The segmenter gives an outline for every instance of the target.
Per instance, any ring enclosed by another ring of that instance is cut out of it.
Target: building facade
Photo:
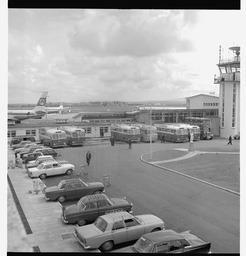
[[[189,97],[186,98],[186,108],[189,109],[219,109],[219,96],[202,94],[198,94],[200,95],[196,95]]]
[[[240,49],[239,45],[238,46],[228,48],[233,51],[234,55],[233,59],[220,60],[220,63],[216,65],[219,67],[220,77],[216,77],[214,82],[220,86],[219,110],[220,122],[220,136],[227,139],[230,135],[233,136],[239,132],[240,132]]]

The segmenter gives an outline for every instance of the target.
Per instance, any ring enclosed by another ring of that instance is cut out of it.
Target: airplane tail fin
[[[44,91],[38,101],[36,106],[35,106],[33,110],[36,111],[45,111],[45,107],[47,98],[48,96],[48,91]]]

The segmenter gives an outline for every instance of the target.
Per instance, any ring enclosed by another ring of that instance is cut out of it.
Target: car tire
[[[106,242],[101,245],[101,249],[104,251],[108,251],[112,250],[112,249],[114,245],[113,241],[108,241]]]
[[[160,230],[159,228],[158,228],[153,229],[151,232],[161,231]]]
[[[44,179],[48,176],[46,174],[42,174],[40,175],[39,176],[40,179]]]
[[[70,169],[66,171],[66,175],[71,175],[72,174],[72,170]]]
[[[77,223],[79,226],[83,226],[86,225],[87,221],[85,220],[81,220],[77,221]]]
[[[64,196],[60,196],[59,198],[58,196],[58,200],[61,204],[62,203],[66,201],[66,197]]]

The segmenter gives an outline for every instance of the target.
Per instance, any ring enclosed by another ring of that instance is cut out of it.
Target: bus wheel
[[[58,199],[59,202],[62,203],[66,201],[66,197],[64,196],[60,196]]]
[[[67,176],[68,175],[71,175],[72,174],[72,170],[70,169],[66,171]]]
[[[48,176],[46,174],[42,174],[38,177],[41,179],[44,179]]]

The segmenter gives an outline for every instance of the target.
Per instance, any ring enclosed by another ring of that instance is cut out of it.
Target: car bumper
[[[66,224],[70,223],[66,220],[65,221],[64,217],[62,213],[61,217],[62,221]]]
[[[80,240],[75,234],[75,236],[76,240],[82,245],[84,249],[90,249],[91,247],[92,246],[87,246],[81,241]]]
[[[51,199],[47,197],[44,195],[46,201],[50,201]]]

